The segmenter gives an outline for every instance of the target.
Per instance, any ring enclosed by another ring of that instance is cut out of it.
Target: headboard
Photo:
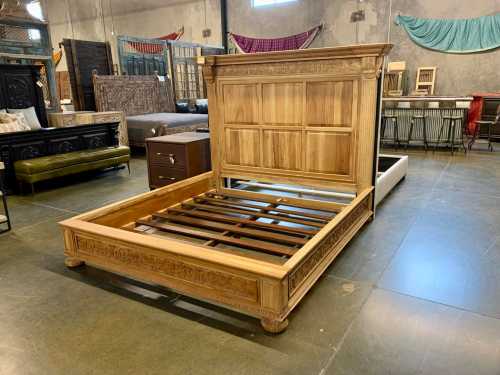
[[[41,66],[35,65],[26,65],[0,64],[0,109],[8,109],[6,108],[19,109],[26,108],[34,106],[37,116],[42,127],[48,127],[48,122],[42,89],[39,85]]]
[[[96,107],[99,112],[106,111],[122,111],[127,116],[139,115],[151,113],[168,112],[175,112],[175,105],[171,83],[168,78],[161,82],[157,75],[151,76],[111,76],[94,74],[93,79]]]
[[[204,76],[207,81],[210,120],[213,166],[219,188],[224,188],[224,178],[250,179],[265,182],[292,184],[317,188],[359,192],[373,186],[376,154],[376,129],[378,82],[384,55],[392,48],[387,43],[355,46],[266,53],[200,57],[199,62],[204,64]]]

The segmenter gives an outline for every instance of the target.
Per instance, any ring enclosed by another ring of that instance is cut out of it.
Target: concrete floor
[[[133,159],[131,177],[125,171],[111,172],[41,191],[34,196],[9,197],[15,231],[0,237],[0,374],[309,374],[398,374],[482,374],[500,375],[500,154],[476,153],[467,156],[410,152],[410,174],[380,206],[376,220],[361,231],[292,314],[288,330],[280,336],[267,335],[261,330],[258,320],[179,296],[167,290],[149,286],[88,267],[71,272],[64,267],[62,236],[56,223],[64,218],[147,190],[146,165],[144,158]]]

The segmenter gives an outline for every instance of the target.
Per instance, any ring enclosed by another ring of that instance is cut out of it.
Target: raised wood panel
[[[247,129],[226,129],[225,136],[225,159],[228,164],[246,166],[260,166],[260,149],[259,130]]]
[[[307,124],[313,126],[325,126],[348,127],[352,126],[352,118],[354,95],[354,85],[353,81],[339,81],[337,82],[309,82],[306,89],[307,95]]]
[[[268,83],[262,85],[263,89],[262,93],[263,97],[263,120],[265,124],[280,125],[300,125],[302,122],[303,83]]]
[[[224,110],[224,119],[225,123],[238,124],[254,124],[258,123],[259,98],[258,97],[257,85],[251,84],[227,84],[223,86]]]
[[[301,170],[302,146],[302,137],[300,131],[291,131],[265,130],[263,133],[263,166],[267,168],[293,170]]]
[[[308,156],[306,160],[306,171],[311,172],[351,176],[352,168],[352,152],[351,148],[352,140],[352,133],[318,132],[308,132],[306,138],[306,153]]]

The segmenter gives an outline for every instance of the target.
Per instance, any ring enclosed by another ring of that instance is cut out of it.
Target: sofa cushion
[[[130,155],[130,151],[128,147],[124,146],[118,147],[111,147],[85,150],[61,154],[48,156],[25,160],[15,162],[15,172],[27,175],[41,173],[47,171],[63,168],[70,166],[92,162],[100,160],[113,158],[121,156],[126,156]]]

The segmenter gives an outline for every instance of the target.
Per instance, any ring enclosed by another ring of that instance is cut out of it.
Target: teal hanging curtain
[[[435,50],[450,53],[470,53],[484,51],[494,49],[500,47],[500,12],[498,14],[471,19],[442,20],[434,19],[422,19],[410,16],[399,16],[395,19],[397,24],[403,26],[412,40],[416,43],[424,47]]]

